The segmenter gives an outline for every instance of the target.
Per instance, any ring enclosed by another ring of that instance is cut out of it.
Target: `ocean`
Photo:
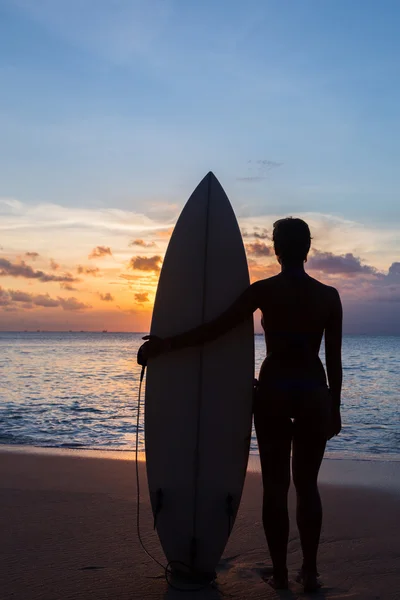
[[[136,353],[141,341],[141,334],[128,333],[0,332],[0,444],[63,448],[130,451],[134,450],[140,369],[136,363]],[[400,460],[399,378],[400,366],[400,336],[349,336],[343,338],[344,382],[342,400],[343,431],[340,435],[328,443],[327,456],[337,458],[388,460]],[[256,362],[256,376],[265,354],[265,345],[263,336],[255,336]],[[140,450],[144,449],[143,410],[139,432]],[[250,453],[257,454],[257,441],[253,430]],[[320,355],[324,363],[323,347]]]

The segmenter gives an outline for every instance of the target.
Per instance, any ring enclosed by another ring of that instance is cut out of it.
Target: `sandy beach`
[[[278,593],[270,588],[263,579],[270,573],[270,561],[261,524],[261,479],[259,473],[249,471],[238,517],[218,570],[217,587],[199,592],[177,592],[167,587],[162,570],[142,552],[138,542],[135,523],[136,491],[133,460],[100,457],[90,458],[84,454],[5,451],[0,452],[0,512],[2,539],[0,547],[0,600],[74,600],[204,598],[212,600],[224,597],[242,599],[307,598],[294,579],[301,561],[300,546],[294,518],[295,498],[291,487],[290,508],[292,524],[289,547],[290,591]],[[400,495],[396,483],[400,463],[394,464],[392,485],[379,487],[373,478],[351,486],[351,477],[345,477],[346,484],[340,484],[340,470],[351,472],[346,461],[334,461],[343,464],[335,469],[335,477],[325,468],[321,486],[324,508],[324,522],[320,550],[319,566],[324,586],[313,598],[376,600],[400,600]],[[164,560],[152,523],[147,493],[144,463],[140,468],[142,485],[142,534],[148,548],[160,561]],[[384,464],[377,462],[367,468],[377,475]]]

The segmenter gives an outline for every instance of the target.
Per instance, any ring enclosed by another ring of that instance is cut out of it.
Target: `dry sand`
[[[166,599],[225,599],[320,598],[374,600],[400,600],[400,495],[394,490],[322,483],[321,490],[324,506],[324,522],[319,563],[324,586],[318,594],[306,596],[293,579],[301,562],[300,547],[294,519],[294,495],[291,489],[290,504],[292,524],[289,547],[290,591],[277,593],[262,578],[270,572],[270,563],[261,523],[261,482],[259,473],[248,473],[240,511],[232,534],[219,568],[217,589],[208,589],[201,592],[177,592],[169,588],[160,569],[141,551],[137,538],[135,524],[136,493],[133,461],[78,456],[7,452],[1,451],[0,456],[0,509],[1,531],[0,560],[0,600],[101,600]],[[147,547],[163,562],[163,558],[157,538],[153,531],[145,479],[145,469],[142,463],[142,529]]]

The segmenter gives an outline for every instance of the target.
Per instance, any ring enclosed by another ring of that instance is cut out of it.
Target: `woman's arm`
[[[330,316],[325,329],[325,347],[326,363],[329,386],[332,394],[333,406],[331,437],[340,433],[341,427],[340,407],[341,399],[342,377],[342,361],[341,356],[342,334],[342,319],[343,315],[341,302],[339,294],[333,287],[334,294]]]
[[[216,319],[181,334],[162,339],[156,336],[146,336],[142,339],[149,340],[139,348],[137,361],[140,365],[145,366],[148,359],[171,350],[178,350],[186,347],[199,345],[213,340],[240,324],[254,312],[259,307],[258,288],[259,281],[248,287],[230,307]]]
[[[186,347],[199,345],[214,340],[240,324],[247,318],[251,316],[258,307],[258,287],[256,282],[248,287],[229,308],[218,317],[213,320],[186,332],[165,339],[166,343],[171,350],[178,350]]]

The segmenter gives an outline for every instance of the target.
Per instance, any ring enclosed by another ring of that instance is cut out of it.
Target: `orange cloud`
[[[37,257],[39,257],[39,253],[35,252],[25,252],[25,256],[32,259],[32,260],[36,260]]]
[[[157,232],[157,236],[162,239],[169,239],[171,236],[174,229],[175,228],[171,227],[169,228],[164,230],[160,230]]]
[[[257,226],[253,227],[253,231],[248,231],[250,230],[243,229],[241,233],[243,238],[267,239],[272,239],[268,232],[269,231],[265,228]]]
[[[263,242],[255,241],[257,242],[246,244],[246,248],[247,252],[251,255],[260,256],[271,256],[275,253],[274,252],[271,246],[269,246]]]
[[[52,270],[58,270],[60,267],[60,265],[52,259],[50,259],[50,266]]]
[[[142,303],[149,302],[148,293],[146,292],[142,292],[144,293],[135,293],[134,297],[136,302],[138,303]]]
[[[96,277],[100,274],[100,269],[97,267],[87,267],[79,265],[77,268],[77,272],[80,274],[84,274],[94,276],[92,277]]]
[[[162,261],[162,257],[158,255],[154,255],[156,256],[148,257],[139,256],[131,258],[129,265],[131,269],[136,270],[154,272],[160,272],[160,264]]]
[[[112,252],[110,247],[102,246],[96,246],[91,252],[88,256],[89,259],[98,258],[100,258],[108,255],[112,257]]]
[[[130,247],[135,246],[137,246],[145,248],[149,248],[156,247],[156,243],[154,241],[148,242],[142,239],[134,239],[129,245]]]
[[[114,301],[114,297],[109,293],[105,293],[105,294],[100,293],[98,294],[102,301],[110,302]]]

